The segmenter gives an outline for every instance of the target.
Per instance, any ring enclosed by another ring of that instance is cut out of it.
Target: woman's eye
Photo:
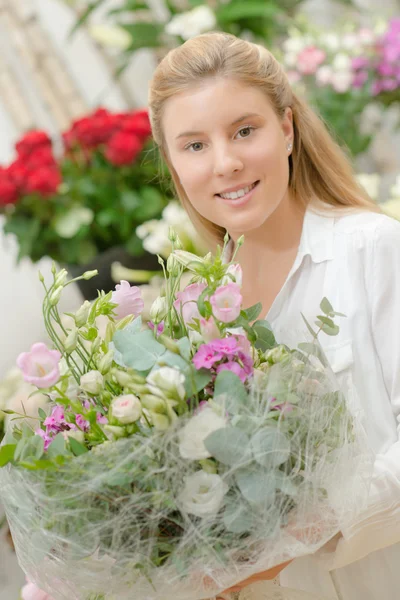
[[[194,151],[192,152],[197,152],[203,149],[203,143],[199,142],[195,142],[190,144],[185,148]]]
[[[247,137],[248,137],[253,129],[255,128],[248,126],[239,130],[238,134],[236,134],[242,138]]]

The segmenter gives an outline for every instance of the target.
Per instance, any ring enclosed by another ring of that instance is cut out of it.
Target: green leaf
[[[35,460],[40,460],[42,457],[44,453],[44,441],[42,437],[38,435],[36,435],[31,439],[31,444],[34,455]]]
[[[121,331],[116,331],[113,340],[114,345],[121,355],[125,366],[134,368],[139,371],[149,371],[163,355],[166,351],[165,347],[154,339],[153,331],[142,331],[134,335],[125,329]]]
[[[142,241],[137,235],[134,231],[125,244],[125,248],[127,252],[133,256],[140,256],[144,254],[143,243]]]
[[[226,529],[231,532],[236,534],[240,534],[251,531],[253,523],[251,508],[236,498],[236,502],[227,503],[224,513],[223,519]]]
[[[319,344],[315,343],[307,343],[303,342],[305,343],[300,343],[298,344],[298,348],[307,354],[310,354],[317,357],[320,361],[322,365],[326,367],[328,366],[328,362]]]
[[[58,433],[53,440],[49,446],[47,450],[47,455],[49,459],[54,458],[60,455],[69,455],[70,453],[66,447],[66,443],[62,433]]]
[[[225,398],[225,408],[230,412],[237,412],[238,407],[247,403],[248,399],[248,395],[245,387],[243,383],[237,375],[230,371],[226,370],[220,372],[215,379],[214,398],[216,400],[221,396]]]
[[[123,189],[120,196],[122,206],[127,213],[131,213],[135,211],[139,207],[141,203],[141,199],[138,193],[135,190]]]
[[[321,310],[327,315],[331,314],[333,312],[333,308],[332,306],[326,297],[324,297],[321,302],[320,305]]]
[[[188,337],[183,337],[177,341],[177,345],[178,345],[181,356],[187,361],[190,361],[190,357],[191,347],[190,341]]]
[[[55,231],[59,236],[65,239],[71,239],[77,234],[82,226],[88,226],[93,222],[94,214],[91,209],[83,206],[75,205],[70,208],[66,213],[58,216],[54,219],[52,224]]]
[[[128,53],[140,48],[155,48],[160,46],[162,42],[162,35],[164,31],[164,25],[157,23],[147,23],[141,22],[139,23],[120,23],[120,26],[130,34],[132,38],[132,42],[127,51]]]
[[[232,3],[219,7],[216,11],[216,15],[217,21],[221,23],[228,22],[237,21],[242,19],[257,18],[261,19],[266,17],[271,19],[279,12],[279,8],[275,3],[251,1],[247,0],[246,2],[236,3]]]
[[[23,257],[32,255],[36,243],[41,233],[41,222],[39,218],[31,216],[29,218],[17,216],[13,216],[5,223],[4,228],[5,233],[12,233],[17,237],[19,248],[18,256],[17,260],[20,261]]]
[[[302,312],[301,315],[306,326],[308,330],[311,334],[313,338],[315,338],[317,334],[316,333],[312,328],[303,314]]]
[[[47,418],[47,413],[46,415],[45,411],[41,408],[38,409],[38,414],[41,419],[43,420]]]
[[[253,324],[253,329],[257,335],[257,340],[255,344],[255,347],[264,351],[268,350],[276,346],[276,341],[273,333],[269,324],[266,320],[258,320]]]
[[[244,311],[247,319],[250,322],[255,321],[261,312],[262,308],[262,303],[258,302]]]
[[[332,327],[331,327],[327,325],[323,325],[321,329],[325,334],[331,336],[337,336],[340,330],[338,326],[336,325],[335,325]]]
[[[225,427],[211,433],[204,441],[205,446],[209,453],[218,461],[226,465],[239,465],[245,458],[249,444],[249,437],[246,433],[235,427]]]
[[[272,468],[280,465],[287,461],[290,455],[290,442],[286,436],[280,431],[271,427],[267,428],[263,428],[253,435],[250,442],[255,460],[262,466]]]
[[[240,491],[245,499],[252,504],[257,504],[270,505],[274,502],[275,498],[276,483],[273,472],[262,472],[259,468],[255,469],[244,470],[237,472],[235,477]]]
[[[69,437],[68,440],[70,447],[72,451],[75,456],[79,456],[88,452],[88,449],[82,444],[72,437]]]
[[[320,315],[317,317],[316,324],[321,327],[321,323],[324,324],[328,325],[330,327],[334,327],[335,325],[334,321],[331,318]]]
[[[0,448],[0,468],[3,467],[10,462],[13,461],[15,452],[17,446],[14,444],[9,444],[1,447]]]

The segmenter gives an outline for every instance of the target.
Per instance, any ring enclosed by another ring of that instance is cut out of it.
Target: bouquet
[[[140,256],[144,252],[142,242],[135,232],[137,225],[160,215],[168,200],[161,188],[156,182],[158,167],[152,154],[151,129],[146,109],[113,114],[102,107],[92,113],[74,121],[68,131],[63,133],[61,149],[54,145],[45,131],[29,131],[16,144],[16,158],[12,163],[0,170],[0,211],[5,217],[4,232],[16,235],[19,248],[18,260],[28,255],[34,263],[47,255],[62,264],[85,265],[110,248],[116,246],[123,247],[131,256]]]
[[[242,308],[240,266],[219,250],[202,258],[180,249],[179,239],[171,232],[173,250],[166,262],[159,258],[165,273],[165,289],[151,308],[152,321],[143,324],[140,314],[143,306],[139,290],[123,280],[112,293],[100,292],[94,303],[85,302],[77,312],[69,315],[70,327],[66,327],[57,307],[63,289],[68,283],[66,270],[53,271],[53,282],[46,286],[43,313],[53,349],[38,343],[17,359],[26,380],[48,395],[51,406],[32,419],[14,413],[15,427],[6,433],[0,452],[0,491],[21,565],[29,579],[56,599],[102,600],[145,599],[199,600],[212,597],[251,575],[322,547],[352,517],[365,498],[370,461],[351,403],[338,385],[318,341],[319,334],[337,335],[336,312],[325,298],[315,326],[305,321],[309,337],[295,349],[277,343],[267,321],[258,318],[262,305]],[[181,291],[180,282],[185,268],[192,273],[192,281]]]

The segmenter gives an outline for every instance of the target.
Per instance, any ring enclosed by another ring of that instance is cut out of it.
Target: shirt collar
[[[317,209],[308,207],[305,214],[301,238],[298,255],[301,258],[309,254],[314,263],[319,263],[333,259],[334,216],[332,214],[317,212]]]

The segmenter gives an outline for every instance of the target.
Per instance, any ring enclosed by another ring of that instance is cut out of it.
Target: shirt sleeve
[[[378,454],[375,460],[371,487],[367,507],[352,524],[343,530],[333,557],[332,569],[343,567],[364,557],[373,552],[400,542],[400,223],[387,217],[381,217],[371,240],[366,245],[366,269],[367,302],[371,317],[372,334],[385,385],[391,402],[393,415],[397,423],[398,441],[391,445],[385,453]]]

